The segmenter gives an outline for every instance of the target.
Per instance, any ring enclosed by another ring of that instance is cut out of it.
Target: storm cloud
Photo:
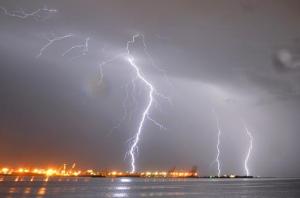
[[[57,9],[57,13],[42,15],[43,20],[31,18],[24,19],[8,16],[0,9],[0,64],[0,165],[46,165],[78,162],[78,166],[85,167],[129,169],[128,159],[123,160],[128,147],[127,140],[134,135],[146,99],[144,87],[139,83],[134,91],[130,85],[134,72],[122,58],[111,62],[103,67],[103,82],[99,84],[99,63],[112,58],[117,54],[124,53],[126,42],[136,33],[143,33],[150,53],[154,61],[162,70],[153,67],[149,58],[143,51],[140,39],[131,49],[143,72],[159,91],[172,99],[172,104],[158,98],[155,107],[151,112],[151,116],[165,125],[168,130],[161,130],[148,121],[142,135],[137,163],[140,170],[153,169],[166,169],[176,166],[182,170],[197,164],[202,175],[216,174],[215,164],[217,128],[212,109],[216,109],[223,132],[221,140],[221,149],[222,173],[244,174],[243,163],[247,151],[248,139],[240,119],[244,119],[254,136],[253,152],[249,160],[249,168],[254,175],[269,176],[275,175],[284,176],[300,175],[298,167],[300,159],[296,152],[300,149],[299,143],[300,81],[300,43],[296,41],[300,34],[300,3],[296,0],[261,1],[227,0],[214,1],[210,0],[160,1],[128,0],[124,1],[74,0],[14,1],[1,1],[0,5],[11,11],[22,9],[29,11],[41,8]],[[90,40],[88,53],[74,60],[71,57],[79,55],[81,51],[76,51],[68,56],[61,55],[72,46],[83,44],[88,36]],[[74,37],[53,44],[37,59],[37,55],[49,38],[74,33]],[[135,96],[127,100],[126,106],[130,109],[124,111],[124,99],[127,94]],[[123,119],[124,112],[129,116]]]

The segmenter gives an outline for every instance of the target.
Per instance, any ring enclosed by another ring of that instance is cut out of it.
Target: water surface
[[[115,197],[128,197],[132,198],[139,197],[180,197],[197,198],[201,197],[210,198],[233,198],[237,197],[248,198],[300,198],[300,179],[234,179],[230,180],[222,179],[153,179],[131,178],[117,178],[113,179],[103,178],[82,178],[76,177],[72,178],[54,177],[49,178],[39,177],[0,177],[0,198],[16,198],[20,197],[25,198],[61,198],[102,197],[106,198]]]

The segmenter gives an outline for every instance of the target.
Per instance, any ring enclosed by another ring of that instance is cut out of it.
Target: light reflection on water
[[[130,178],[116,178],[112,179],[98,178],[86,178],[76,177],[72,178],[56,177],[51,177],[47,178],[41,177],[6,177],[0,176],[0,198],[13,198],[17,197],[28,198],[53,198],[57,197],[62,198],[100,197],[109,198],[128,197],[132,198],[139,197],[186,197],[191,198],[206,197],[210,198],[223,197],[241,197],[248,198],[252,197],[263,198],[274,198],[285,197],[289,198],[300,197],[300,179],[263,179],[241,180],[224,180],[194,179],[152,179]]]
[[[24,195],[29,194],[30,194],[31,190],[31,188],[30,187],[26,187],[23,192],[23,194],[26,194]]]
[[[46,194],[46,187],[40,187],[37,192],[37,198],[41,198],[45,196]]]

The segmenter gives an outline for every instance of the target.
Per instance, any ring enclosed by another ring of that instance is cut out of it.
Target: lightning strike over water
[[[104,66],[120,58],[124,57],[131,67],[134,69],[135,77],[133,77],[131,81],[133,92],[136,86],[135,84],[137,80],[143,83],[144,87],[148,90],[147,95],[148,100],[141,117],[139,122],[137,131],[133,137],[129,138],[127,142],[129,142],[130,146],[129,150],[126,152],[125,157],[130,156],[131,162],[130,161],[131,169],[131,173],[136,173],[136,155],[138,152],[138,146],[140,139],[146,120],[150,121],[156,126],[162,129],[167,130],[163,125],[152,118],[149,114],[154,102],[155,102],[154,97],[155,95],[167,101],[171,104],[171,100],[167,97],[157,91],[154,86],[144,75],[140,68],[136,63],[135,59],[130,51],[130,47],[135,44],[137,39],[141,39],[142,44],[143,46],[143,50],[146,55],[151,61],[151,65],[157,69],[162,73],[164,73],[165,78],[165,71],[159,68],[154,62],[149,52],[148,53],[148,48],[146,44],[145,39],[143,34],[135,34],[131,39],[127,41],[126,46],[126,54],[122,53],[115,56],[99,64],[100,76],[100,81],[103,82],[103,66]],[[128,83],[126,86],[126,96],[122,104],[124,110],[124,114],[121,120],[117,125],[113,127],[109,134],[114,130],[119,127],[126,118],[128,114],[126,107],[126,102],[129,96],[128,87]],[[131,95],[133,101],[135,101],[135,96]]]
[[[136,63],[134,58],[130,51],[130,47],[135,43],[137,39],[141,39],[143,46],[143,50],[146,55],[151,61],[151,65],[158,68],[154,63],[154,62],[148,51],[146,43],[143,34],[135,34],[131,40],[127,41],[126,46],[126,53],[122,53],[117,55],[112,58],[102,62],[99,65],[99,73],[100,75],[99,82],[100,85],[103,81],[104,76],[103,71],[103,67],[108,64],[120,58],[124,58],[125,57],[130,66],[134,69],[135,77],[131,81],[132,86],[134,92],[135,86],[135,82],[138,80],[143,83],[144,87],[148,90],[147,95],[148,100],[141,117],[139,122],[137,131],[134,136],[129,139],[130,149],[126,152],[125,157],[129,154],[131,161],[131,173],[136,173],[136,155],[138,152],[138,146],[140,139],[146,120],[148,120],[161,129],[167,130],[163,125],[152,118],[149,114],[154,102],[154,95],[166,100],[171,104],[171,99],[156,91],[156,90],[152,83],[145,77],[140,68]],[[63,36],[57,37],[52,38],[54,39],[48,39],[48,43],[41,48],[37,58],[43,55],[43,52],[54,43],[74,36],[73,34],[68,34]],[[81,45],[75,45],[70,48],[63,53],[62,56],[66,56],[72,51],[76,49],[82,49],[81,53],[79,57],[85,55],[88,51],[88,43],[91,38],[86,38],[85,43]],[[126,107],[126,102],[129,96],[128,90],[128,84],[126,90],[126,95],[125,99],[122,104],[124,110],[124,114],[121,121],[114,127],[110,133],[121,125],[121,122],[125,120],[128,114]],[[161,72],[166,72],[163,69],[159,69],[160,73]],[[164,73],[164,78],[166,74]]]
[[[56,42],[59,41],[75,36],[72,34],[68,34],[63,36],[57,37],[52,38],[54,39],[47,39],[48,41],[48,43],[43,46],[40,50],[38,55],[35,57],[38,58],[43,55],[43,52],[49,47]]]
[[[247,176],[250,176],[250,172],[248,166],[248,162],[251,155],[251,154],[253,147],[253,141],[254,139],[252,134],[248,129],[246,125],[244,123],[244,127],[248,137],[249,137],[249,145],[248,150],[244,163],[244,168]]]
[[[141,135],[144,124],[146,118],[148,118],[148,115],[153,102],[153,96],[154,88],[152,84],[144,78],[139,69],[137,65],[135,64],[134,59],[135,58],[131,57],[127,60],[129,61],[131,66],[136,70],[136,74],[138,77],[145,85],[149,90],[148,95],[148,103],[142,115],[138,128],[138,130],[133,140],[133,143],[130,148],[129,153],[131,157],[131,171],[133,174],[136,170],[135,163],[135,155],[138,145],[139,140]]]
[[[131,54],[129,49],[131,44],[134,44],[136,38],[140,36],[138,33],[131,38],[133,39],[128,41],[126,46],[128,58],[128,61],[135,71],[138,79],[144,83],[148,90],[148,102],[145,109],[144,110],[141,119],[139,123],[137,132],[134,137],[132,143],[131,148],[130,146],[129,152],[131,159],[131,173],[135,173],[136,171],[136,167],[135,163],[136,161],[135,154],[137,153],[138,149],[138,145],[145,121],[148,117],[149,116],[149,112],[153,103],[153,95],[155,91],[155,89],[151,83],[144,77],[139,68],[136,64],[134,58]]]
[[[221,175],[221,166],[219,156],[220,158],[220,140],[222,132],[221,129],[218,117],[217,116],[215,111],[213,109],[213,113],[215,117],[217,124],[218,133],[217,136],[217,147],[216,145],[217,151],[217,155],[215,161],[217,163],[218,177],[222,176]]]
[[[16,17],[21,19],[25,19],[31,17],[32,17],[37,20],[38,20],[42,19],[45,14],[55,13],[59,12],[55,9],[50,9],[44,8],[38,9],[34,11],[30,12],[26,12],[22,9],[21,9],[17,11],[8,11],[5,7],[1,6],[0,7],[0,11],[5,15],[12,17]]]

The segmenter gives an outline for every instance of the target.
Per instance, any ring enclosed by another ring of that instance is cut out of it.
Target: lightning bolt
[[[48,13],[48,14],[52,13],[56,13],[59,12],[55,9],[53,9],[41,8],[31,12],[26,12],[22,9],[18,11],[8,11],[5,7],[1,6],[0,5],[0,9],[3,14],[12,17],[17,17],[15,18],[25,19],[30,17],[34,17],[37,21],[38,20],[42,18],[42,13]]]
[[[134,61],[134,59],[131,55],[128,59],[128,60],[130,64],[134,69],[139,80],[140,80],[144,83],[148,90],[148,102],[144,111],[142,114],[142,117],[139,124],[137,133],[136,134],[133,139],[133,142],[130,148],[129,153],[131,157],[131,171],[133,174],[136,170],[135,163],[135,152],[137,151],[138,143],[139,142],[142,131],[145,121],[146,118],[150,119],[149,118],[149,112],[153,102],[153,94],[155,90],[153,86],[142,74],[139,68]]]
[[[130,145],[128,152],[126,152],[125,157],[126,159],[127,154],[130,155],[131,163],[131,173],[136,173],[136,153],[138,153],[138,145],[146,120],[151,121],[155,125],[161,129],[166,129],[163,125],[152,118],[149,114],[154,102],[154,95],[158,96],[166,100],[171,103],[170,99],[157,91],[153,85],[144,75],[137,64],[133,56],[130,51],[130,46],[134,44],[139,37],[142,41],[144,51],[147,56],[151,61],[152,66],[158,68],[155,64],[153,60],[148,51],[144,36],[143,34],[135,34],[131,39],[127,41],[126,46],[126,53],[120,54],[108,60],[104,61],[99,64],[99,70],[100,76],[99,83],[100,85],[103,81],[104,76],[103,71],[103,67],[108,64],[124,56],[126,60],[133,69],[135,74],[135,76],[131,81],[134,91],[135,87],[135,81],[138,80],[143,83],[144,86],[147,91],[147,97],[148,99],[139,122],[137,131],[134,136],[129,139]],[[68,34],[63,36],[57,37],[52,38],[54,39],[48,39],[48,43],[47,43],[41,48],[37,58],[43,55],[43,52],[57,41],[59,41],[75,36],[72,34]],[[81,45],[75,45],[70,48],[63,53],[62,56],[66,56],[72,51],[76,49],[81,49],[81,56],[85,55],[88,51],[88,43],[91,38],[86,38],[85,43]],[[120,127],[121,121],[125,120],[127,116],[126,102],[129,96],[128,91],[128,86],[127,86],[125,99],[122,104],[124,111],[124,115],[122,119],[113,129]],[[164,70],[160,70],[158,71],[164,72]]]
[[[102,62],[99,65],[101,76],[100,80],[102,83],[103,77],[103,66],[112,62],[120,58],[125,57],[126,60],[133,69],[135,74],[131,81],[133,92],[135,89],[135,82],[140,81],[144,86],[147,91],[147,101],[146,105],[143,110],[142,114],[138,123],[138,127],[136,132],[134,136],[128,139],[127,142],[129,142],[130,146],[129,150],[125,154],[124,160],[128,156],[130,156],[131,173],[136,173],[136,155],[138,152],[138,146],[143,130],[146,120],[150,121],[156,126],[162,129],[166,130],[166,128],[160,123],[155,120],[150,116],[150,112],[152,108],[155,101],[153,96],[157,96],[167,101],[171,104],[172,102],[170,98],[165,96],[157,91],[154,86],[146,77],[143,73],[140,68],[136,63],[135,59],[130,50],[130,47],[135,44],[136,40],[138,39],[142,40],[143,50],[146,55],[151,62],[151,65],[157,69],[162,73],[164,73],[164,79],[165,77],[165,71],[159,68],[154,62],[149,52],[148,53],[148,48],[146,44],[145,38],[143,34],[134,34],[131,39],[126,42],[126,47],[125,49],[126,53],[119,54],[112,58]],[[113,127],[112,131],[113,130],[119,127],[122,121],[124,121],[128,115],[126,106],[126,102],[129,96],[128,90],[128,84],[126,87],[126,96],[122,104],[124,110],[124,114],[121,120],[117,125]],[[135,98],[132,94],[132,100],[135,101]]]
[[[43,52],[49,47],[56,42],[59,41],[75,36],[72,34],[67,34],[67,35],[56,37],[55,37],[52,39],[47,39],[48,41],[48,43],[47,43],[40,49],[39,54],[35,57],[38,58],[43,55]]]
[[[135,173],[136,171],[136,164],[135,166],[136,160],[135,155],[138,150],[138,145],[140,138],[144,125],[146,119],[149,119],[149,113],[153,103],[153,96],[155,92],[155,89],[151,82],[146,79],[142,73],[137,65],[136,65],[134,57],[131,55],[130,50],[130,45],[135,43],[136,38],[137,38],[141,35],[137,34],[132,37],[132,39],[127,42],[126,48],[128,57],[127,56],[128,61],[132,67],[135,71],[137,77],[140,81],[144,83],[145,86],[148,90],[148,101],[146,106],[142,114],[142,116],[139,123],[137,132],[133,138],[132,143],[129,150],[129,154],[131,158],[131,173]],[[144,41],[143,37],[142,35],[142,40]],[[152,118],[151,121],[155,121]],[[157,121],[153,123],[157,124]]]
[[[133,56],[130,51],[130,47],[135,43],[137,39],[141,39],[143,45],[143,49],[148,58],[151,60],[151,65],[158,68],[155,64],[149,52],[146,44],[144,34],[134,34],[131,39],[127,41],[126,46],[126,54],[120,54],[116,56],[109,60],[105,61],[100,64],[100,68],[109,63],[121,57],[125,57],[129,64],[133,69],[135,73],[135,77],[131,81],[133,89],[134,91],[135,87],[135,81],[138,80],[143,83],[147,92],[147,99],[148,97],[147,103],[143,111],[139,122],[137,131],[134,136],[127,141],[130,142],[130,147],[128,151],[125,155],[125,159],[129,155],[130,157],[131,173],[136,173],[136,153],[138,153],[138,146],[141,136],[146,120],[150,121],[161,129],[167,129],[163,125],[153,119],[149,114],[154,102],[154,97],[155,95],[168,100],[170,103],[170,99],[156,91],[155,87],[153,85],[144,75],[137,64]],[[121,120],[124,121],[127,115],[126,105],[125,104],[128,98],[128,91],[126,88],[126,96],[124,102],[123,100],[124,115]],[[113,128],[114,129],[120,126],[120,122]],[[158,70],[162,72],[164,70]]]
[[[137,131],[133,137],[129,139],[131,145],[128,152],[126,152],[130,155],[131,161],[131,173],[136,173],[136,153],[138,153],[138,146],[142,133],[146,120],[150,121],[161,129],[166,129],[162,124],[153,119],[150,115],[150,111],[155,101],[153,96],[157,96],[167,100],[171,104],[171,99],[156,91],[154,85],[145,77],[140,68],[136,63],[134,56],[130,53],[130,46],[134,44],[138,38],[142,40],[143,48],[144,52],[151,62],[151,65],[155,67],[161,72],[163,73],[166,78],[165,71],[161,69],[156,65],[148,51],[148,48],[146,44],[145,38],[143,34],[134,34],[131,39],[127,41],[126,46],[126,51],[125,56],[127,61],[134,70],[136,77],[131,81],[134,89],[135,85],[135,81],[138,80],[142,83],[147,91],[147,102],[139,122]],[[9,11],[4,7],[0,5],[0,12],[7,16],[14,17],[21,19],[25,19],[31,17],[37,20],[41,19],[46,12],[48,14],[57,12],[57,10],[44,8],[38,9],[32,12],[26,12],[22,9],[18,11]],[[47,49],[55,43],[74,36],[73,34],[66,34],[68,35],[58,36],[53,35],[51,39],[47,38],[47,43],[43,45],[36,56],[36,58],[40,58]],[[62,56],[66,56],[76,49],[81,50],[80,56],[76,57],[73,57],[73,59],[78,57],[86,55],[88,53],[89,43],[90,38],[89,37],[85,39],[85,43],[81,45],[75,45],[70,48],[63,53]],[[120,54],[115,57],[107,61],[105,61],[99,64],[99,68],[100,76],[99,83],[101,84],[103,80],[103,66],[123,56],[125,54]],[[125,101],[125,103],[128,97],[128,92]],[[125,106],[125,104],[122,105]]]
[[[221,129],[218,117],[214,109],[213,112],[213,113],[215,117],[217,124],[218,133],[217,136],[217,143],[216,147],[217,149],[217,153],[215,161],[217,164],[217,172],[219,178],[221,175],[221,166],[219,156],[220,158],[220,140],[222,132]]]
[[[248,166],[248,162],[251,155],[251,154],[253,147],[253,141],[254,139],[252,134],[248,129],[245,123],[243,122],[244,123],[244,127],[247,135],[249,138],[249,145],[246,157],[244,163],[244,168],[247,176],[250,176],[250,172]]]
[[[89,42],[90,38],[88,36],[85,40],[84,44],[79,45],[75,45],[70,48],[63,53],[62,56],[66,56],[67,55],[72,51],[76,49],[82,50],[81,51],[80,55],[76,56],[70,59],[73,60],[82,56],[85,56],[88,52],[89,46]]]

